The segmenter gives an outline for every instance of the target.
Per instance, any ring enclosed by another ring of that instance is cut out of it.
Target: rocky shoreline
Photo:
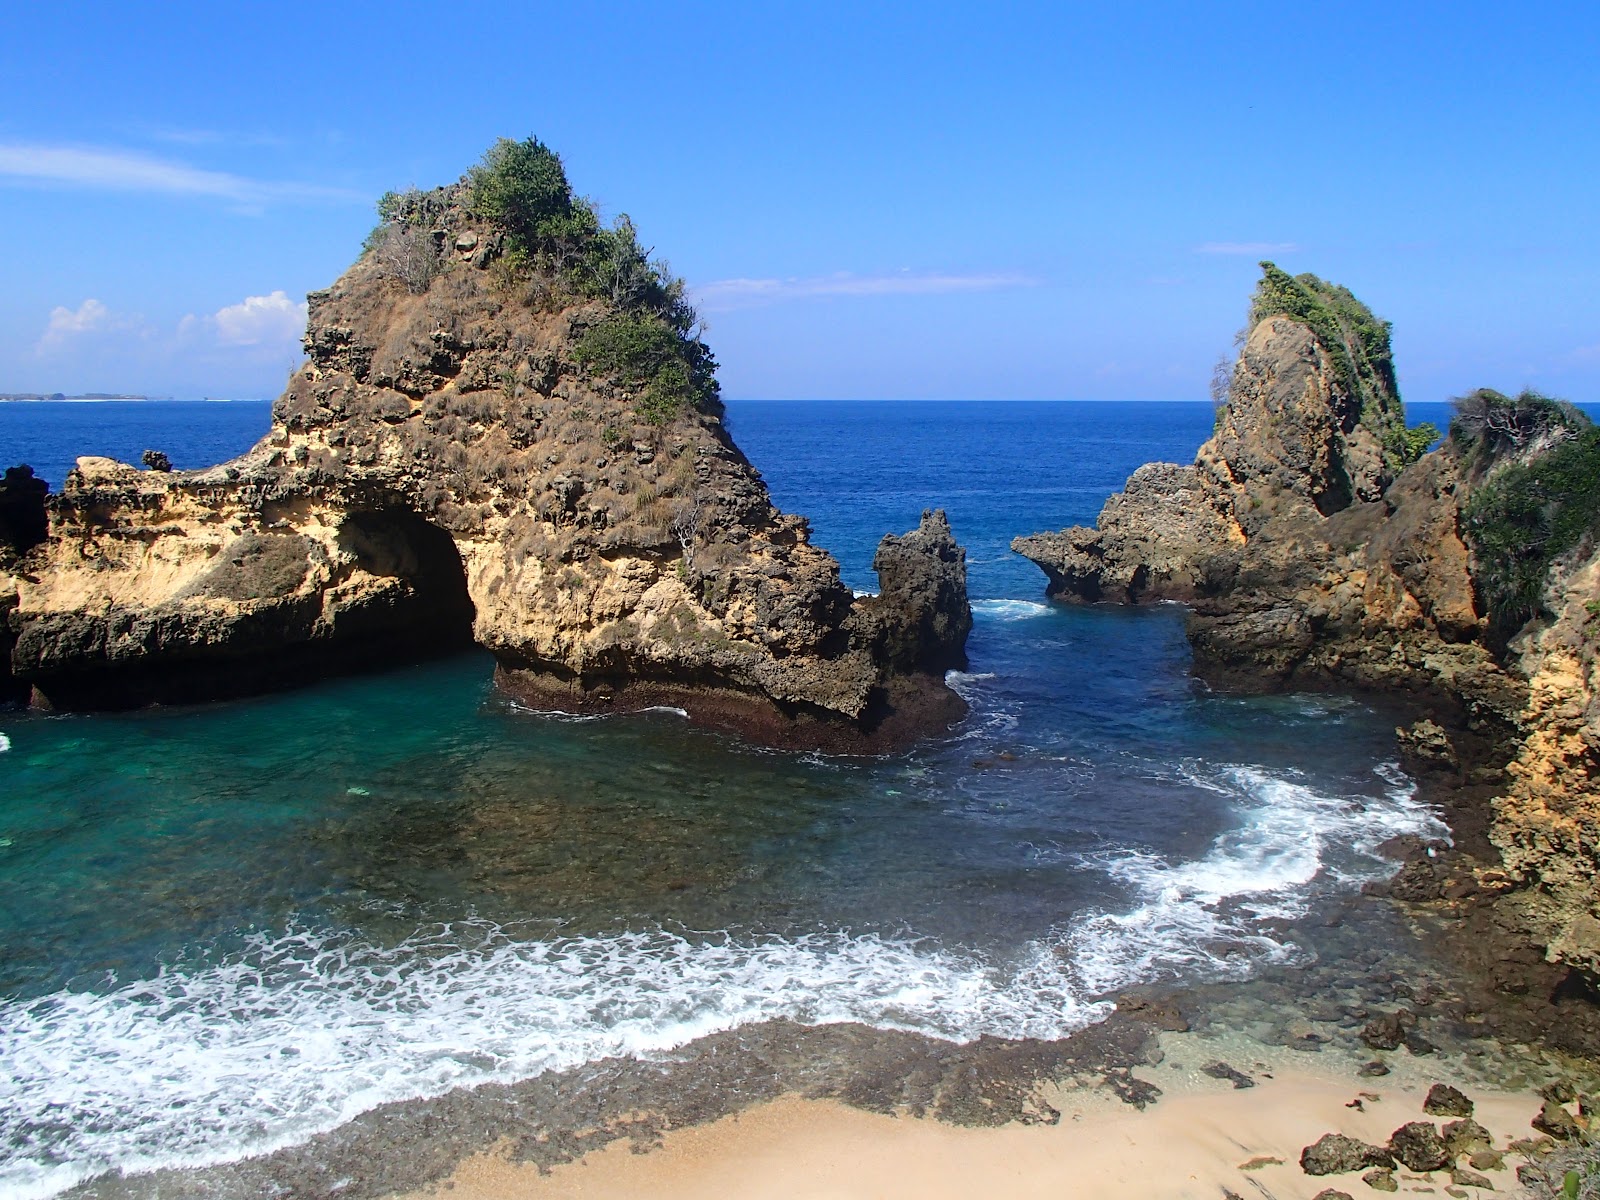
[[[82,1198],[302,1196],[382,1197],[446,1184],[465,1163],[479,1158],[548,1171],[581,1161],[619,1141],[638,1153],[658,1150],[675,1136],[792,1096],[954,1129],[1051,1129],[1119,1109],[1140,1114],[1181,1159],[1190,1130],[1163,1126],[1169,1106],[1192,1094],[1240,1094],[1273,1108],[1271,1080],[1310,1074],[1342,1091],[1350,1111],[1296,1143],[1239,1148],[1231,1169],[1273,1183],[1274,1195],[1293,1196],[1360,1182],[1360,1172],[1320,1173],[1333,1160],[1313,1154],[1310,1174],[1299,1159],[1324,1134],[1369,1137],[1391,1108],[1361,1097],[1423,1091],[1440,1082],[1471,1097],[1520,1095],[1527,1112],[1486,1146],[1459,1136],[1445,1168],[1406,1167],[1398,1184],[1407,1193],[1453,1183],[1449,1168],[1478,1171],[1503,1190],[1518,1178],[1535,1182],[1588,1121],[1576,1100],[1600,1092],[1600,1075],[1589,1045],[1562,1046],[1546,1021],[1543,997],[1508,995],[1462,974],[1460,963],[1437,949],[1448,915],[1378,897],[1349,896],[1332,902],[1297,926],[1306,954],[1303,962],[1270,969],[1250,981],[1138,990],[1120,996],[1108,1018],[1060,1041],[981,1039],[969,1045],[855,1025],[800,1026],[783,1020],[710,1035],[645,1062],[617,1058],[509,1084],[493,1084],[382,1106],[304,1142],[236,1163],[87,1181],[64,1194]],[[1537,1094],[1542,1090],[1572,1119],[1552,1133],[1531,1123],[1560,1121]],[[1476,1168],[1468,1160],[1487,1151],[1499,1160]]]
[[[1082,603],[1176,600],[1187,604],[1196,676],[1228,691],[1333,690],[1382,696],[1411,712],[1399,736],[1408,768],[1422,776],[1463,837],[1456,852],[1421,848],[1393,884],[1396,896],[1439,903],[1464,923],[1463,953],[1508,987],[1593,996],[1600,953],[1600,799],[1592,784],[1600,753],[1600,695],[1594,684],[1600,590],[1600,542],[1582,521],[1589,500],[1583,479],[1592,440],[1586,417],[1545,397],[1473,393],[1440,448],[1423,453],[1436,430],[1407,432],[1395,384],[1387,327],[1347,291],[1310,276],[1289,277],[1268,262],[1214,435],[1189,467],[1151,463],[1106,502],[1097,526],[1015,539],[1012,546],[1043,568],[1052,598]]]

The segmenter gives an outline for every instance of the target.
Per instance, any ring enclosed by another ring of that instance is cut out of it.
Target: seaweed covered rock
[[[881,553],[887,599],[858,602],[801,517],[780,512],[723,425],[712,359],[677,280],[643,251],[626,217],[607,228],[568,185],[558,157],[534,140],[498,143],[469,177],[442,189],[386,196],[365,253],[331,288],[310,295],[305,361],[274,406],[271,432],[242,458],[201,472],[149,470],[84,458],[48,506],[48,533],[4,579],[11,677],[40,703],[71,708],[213,698],[477,642],[494,652],[504,686],[566,705],[613,708],[672,701],[707,719],[778,740],[868,745],[908,737],[960,714],[941,670],[960,656],[968,626],[963,558],[941,518]]]

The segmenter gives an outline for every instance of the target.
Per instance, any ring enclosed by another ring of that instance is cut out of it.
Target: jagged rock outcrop
[[[885,588],[878,599],[854,599],[830,554],[810,544],[806,520],[780,512],[721,422],[709,354],[688,329],[677,286],[647,264],[628,226],[598,233],[591,210],[565,193],[562,239],[518,242],[514,223],[488,218],[469,182],[392,199],[367,253],[328,290],[311,295],[305,362],[288,383],[265,439],[241,458],[205,471],[143,471],[104,459],[83,459],[48,505],[48,536],[14,557],[0,587],[10,646],[8,679],[42,704],[76,708],[212,698],[476,642],[494,652],[504,687],[564,707],[673,702],[704,718],[780,742],[876,747],[954,719],[962,708],[941,677],[960,656],[969,624],[964,558],[940,512],[878,552]],[[583,287],[563,258],[587,254]]]
[[[1408,457],[1403,416],[1389,358],[1387,328],[1347,292],[1309,276],[1293,279],[1265,263],[1265,276],[1252,305],[1252,320],[1211,439],[1201,447],[1192,466],[1150,463],[1133,473],[1123,491],[1108,498],[1095,529],[1081,527],[1016,539],[1011,545],[1047,572],[1050,594],[1064,600],[1134,602],[1165,600],[1189,601],[1233,588],[1248,544],[1271,525],[1305,527],[1356,502],[1377,502]]]
[[[1019,538],[1012,545],[1046,571],[1049,595],[1072,602],[1183,600],[1198,674],[1231,688],[1346,687],[1409,695],[1422,716],[1401,738],[1416,765],[1488,792],[1490,813],[1468,813],[1504,859],[1485,873],[1511,888],[1500,924],[1536,940],[1549,956],[1600,980],[1600,712],[1594,661],[1600,641],[1599,434],[1579,415],[1540,397],[1476,393],[1462,402],[1464,418],[1441,447],[1407,466],[1424,439],[1405,435],[1384,326],[1345,292],[1306,275],[1292,281],[1265,263],[1267,273],[1213,438],[1202,446],[1192,467],[1142,466],[1105,506],[1098,526]],[[1550,469],[1520,484],[1513,473],[1539,470]]]

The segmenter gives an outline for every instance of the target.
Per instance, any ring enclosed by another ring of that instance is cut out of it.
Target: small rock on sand
[[[1535,1129],[1558,1140],[1569,1141],[1577,1139],[1582,1134],[1582,1129],[1570,1112],[1554,1099],[1547,1099],[1538,1115],[1530,1122]]]
[[[1202,1073],[1215,1079],[1230,1081],[1235,1089],[1241,1089],[1255,1087],[1255,1082],[1251,1077],[1228,1064],[1220,1061],[1216,1061],[1201,1068]]]
[[[1314,1144],[1303,1149],[1300,1159],[1301,1168],[1307,1175],[1318,1176],[1357,1171],[1367,1167],[1394,1167],[1394,1159],[1387,1150],[1340,1134],[1330,1133],[1324,1135]]]
[[[1446,1084],[1434,1084],[1430,1089],[1422,1107],[1427,1114],[1438,1116],[1470,1117],[1474,1110],[1473,1102],[1459,1090]]]
[[[1472,1170],[1458,1167],[1451,1172],[1453,1182],[1458,1186],[1494,1190],[1494,1184],[1486,1177]]]
[[[1362,1175],[1362,1180],[1372,1189],[1384,1192],[1398,1192],[1398,1184],[1391,1169],[1385,1168],[1375,1168]]]
[[[1413,1171],[1426,1172],[1441,1169],[1449,1164],[1451,1156],[1436,1127],[1432,1123],[1419,1121],[1406,1123],[1392,1134],[1389,1143],[1389,1149],[1397,1160]]]

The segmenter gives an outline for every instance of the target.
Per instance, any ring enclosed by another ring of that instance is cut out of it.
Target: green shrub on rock
[[[1529,391],[1513,399],[1485,389],[1458,400],[1451,433],[1470,469],[1482,479],[1465,506],[1461,523],[1473,551],[1475,577],[1495,628],[1501,637],[1509,637],[1540,609],[1542,593],[1551,564],[1570,551],[1591,545],[1600,534],[1600,431],[1575,407]]]
[[[660,317],[646,313],[626,313],[615,316],[587,332],[576,345],[575,357],[579,362],[637,395],[636,411],[648,424],[665,425],[690,406],[708,410],[720,405],[714,358],[699,339],[686,339]]]
[[[1306,325],[1329,354],[1336,380],[1357,405],[1359,421],[1379,439],[1389,469],[1398,472],[1421,456],[1438,431],[1419,445],[1406,427],[1397,384],[1390,342],[1390,323],[1379,318],[1346,288],[1331,284],[1308,272],[1293,277],[1270,261],[1260,263],[1263,275],[1251,300],[1249,322],[1252,327],[1270,316],[1282,315]]]
[[[554,293],[608,302],[614,314],[584,335],[576,349],[577,360],[635,395],[636,414],[650,425],[666,425],[691,406],[712,413],[720,411],[714,357],[697,335],[698,316],[687,300],[685,283],[641,246],[633,221],[624,213],[609,227],[603,226],[592,203],[573,194],[559,156],[535,137],[519,142],[501,138],[467,177],[474,209],[506,230],[510,272],[545,276]]]

